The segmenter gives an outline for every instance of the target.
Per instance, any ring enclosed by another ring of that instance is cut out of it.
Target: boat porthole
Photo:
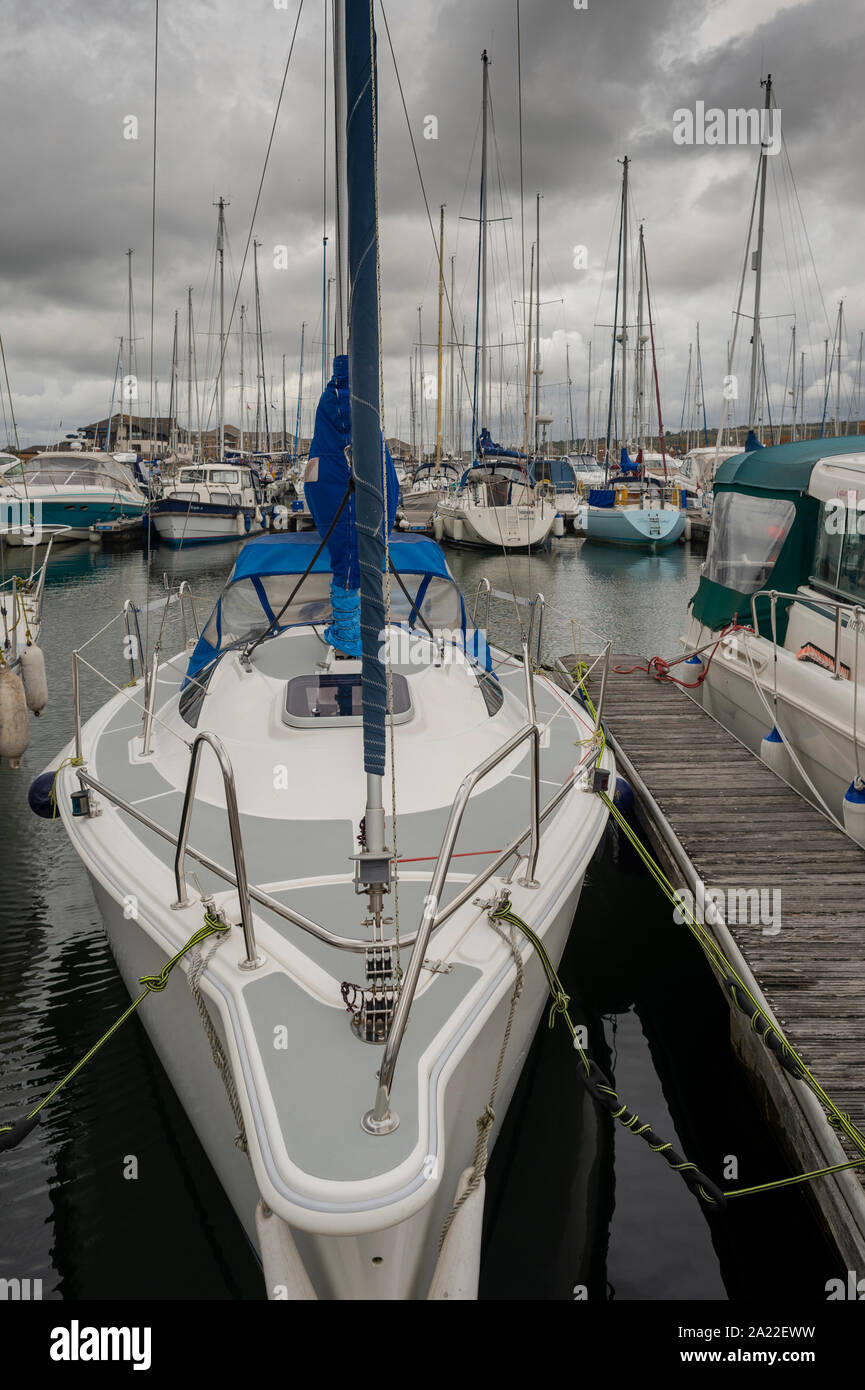
[[[379,1265],[383,1263],[383,1257],[377,1256],[373,1257],[371,1261],[373,1265]]]

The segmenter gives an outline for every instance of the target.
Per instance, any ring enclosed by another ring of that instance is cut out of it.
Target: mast
[[[455,255],[451,255],[450,261],[451,265],[449,317],[450,332],[449,353],[449,377],[450,381],[449,400],[449,430],[450,450],[455,451],[456,441],[455,437],[454,392],[454,345],[455,330],[454,315],[454,271]]]
[[[363,852],[357,864],[358,882],[368,894],[374,937],[382,939],[382,872],[386,870],[390,852],[385,845],[385,814],[382,797],[386,742],[385,723],[389,700],[380,647],[386,619],[382,580],[386,557],[384,524],[386,520],[383,482],[384,450],[380,410],[378,262],[375,109],[377,99],[371,0],[346,0],[346,30],[348,209],[350,306],[348,341],[352,471],[357,483],[354,495],[360,589],[362,662],[363,745],[366,792]],[[381,1084],[374,1117],[366,1117],[365,1126],[375,1134],[395,1128]],[[419,973],[422,962],[415,952],[415,970]]]
[[[440,473],[442,445],[442,379],[443,357],[443,305],[444,283],[443,260],[445,203],[440,206],[439,267],[438,317],[437,392],[436,455],[436,473]]]
[[[323,394],[327,384],[327,339],[328,335],[327,326],[328,311],[327,306],[327,246],[328,238],[324,234],[323,239],[322,288],[322,332],[321,355],[321,390]]]
[[[499,348],[499,424],[498,431],[499,439],[502,440],[504,436],[503,390],[504,366],[504,336],[500,333]]]
[[[569,358],[569,347],[566,343],[566,371],[568,400],[569,420],[569,435],[567,452],[570,453],[574,445],[574,426],[573,407]]]
[[[414,362],[414,354],[410,354],[409,360],[410,416],[411,446],[411,453],[412,459],[418,461],[417,450],[416,422],[415,403]]]
[[[689,354],[682,414],[685,427],[685,453],[689,452],[692,446],[693,406],[692,380],[693,364],[693,343],[689,343]]]
[[[667,480],[667,467],[664,430],[663,426],[659,382],[655,349],[654,335],[647,267],[644,241],[641,234],[641,259],[645,283],[647,307],[648,313],[654,378],[655,385],[659,435],[659,446],[661,450],[665,484]]]
[[[629,160],[627,156],[623,159],[622,226],[623,230],[621,242],[622,248],[622,316],[621,351],[621,415],[620,419],[621,445],[626,446],[627,412],[627,310],[628,270],[628,174]]]
[[[133,342],[132,329],[133,306],[132,301],[132,259],[133,251],[130,247],[127,252],[128,264],[128,322],[127,345],[127,396],[129,405],[128,414],[127,439],[127,449],[131,451],[133,382],[132,369],[132,346]]]
[[[297,405],[295,439],[294,452],[294,462],[297,463],[298,456],[301,414],[303,372],[305,322],[302,322],[302,328],[301,341]]]
[[[856,404],[856,412],[857,436],[861,430],[861,392],[863,357],[863,332],[860,330],[860,338],[857,369]],[[848,424],[848,433],[849,431],[849,422]]]
[[[226,340],[224,322],[224,232],[225,226],[224,209],[228,205],[221,196],[218,203],[217,255],[219,270],[219,302],[220,324],[219,338],[220,342],[219,381],[218,453],[220,462],[224,457],[225,439],[225,358]]]
[[[419,438],[420,464],[424,461],[425,425],[425,379],[423,357],[422,317],[422,306],[418,306],[418,372],[419,406],[418,414],[419,422]]]
[[[644,264],[644,229],[641,221],[639,231],[639,274],[637,352],[635,380],[636,389],[635,396],[635,426],[634,435],[638,448],[642,447],[644,442],[643,434],[644,414],[643,402],[644,392],[644,346],[645,342],[643,316]]]
[[[192,431],[192,381],[193,327],[192,304],[192,288],[188,286],[187,297],[187,445],[191,445]]]
[[[803,349],[801,353],[800,366],[800,383],[799,387],[800,409],[800,415],[802,431],[802,439],[806,438],[807,432],[805,417],[804,383],[805,353]]]
[[[487,392],[488,388],[487,337],[488,328],[487,309],[487,156],[488,96],[488,55],[485,49],[482,55],[483,72],[482,125],[480,233],[481,239],[481,378],[480,401],[481,409],[488,414]]]
[[[286,406],[286,357],[284,353],[282,356],[282,431],[281,452],[284,454],[287,450],[287,429]]]
[[[841,434],[840,420],[841,407],[840,403],[841,391],[841,364],[843,321],[843,299],[839,304],[838,315],[837,336],[838,346],[837,351],[836,374],[835,430],[836,437]]]
[[[767,171],[768,143],[762,142],[761,150],[758,233],[757,244],[752,267],[756,271],[753,325],[748,424],[748,428],[754,430],[756,423],[758,396],[758,367],[761,362],[761,343],[760,308]],[[767,114],[766,132],[768,136],[768,114],[770,110],[772,81],[770,73],[765,81],[765,110]]]
[[[175,310],[174,322],[169,412],[170,427],[169,446],[172,453],[176,454],[177,444],[177,382],[178,324],[179,310]]]
[[[348,312],[347,239],[347,172],[344,152],[346,123],[345,12],[345,0],[332,0],[334,108],[334,125],[336,160],[335,190],[336,194],[335,222],[336,230],[336,295],[334,355],[345,355],[346,348]]]
[[[538,192],[536,196],[536,233],[537,263],[535,279],[535,294],[536,302],[535,325],[535,354],[534,375],[535,379],[534,400],[534,451],[538,452],[538,426],[537,421],[540,410],[540,403],[539,399],[541,370],[540,351],[540,206],[541,196]]]
[[[245,348],[245,306],[241,304],[240,313],[240,421],[239,448],[242,456],[244,444],[245,409],[245,387],[244,372],[245,358],[244,354]]]
[[[798,405],[797,384],[798,375],[797,370],[797,361],[795,361],[795,324],[793,324],[793,342],[790,343],[790,373],[793,378],[793,389],[790,393],[793,398],[793,427],[790,432],[790,443],[795,443],[795,411]]]
[[[106,453],[110,451],[111,430],[113,417],[113,411],[118,377],[122,370],[124,340],[121,335],[112,388],[112,391],[104,447]],[[8,374],[5,369],[5,352],[2,345],[2,337],[0,337],[0,352],[3,358],[4,372],[6,376],[7,393],[10,403],[10,411],[12,419],[15,439],[15,449],[19,448],[17,428],[15,421],[13,405],[8,383]]]
[[[699,321],[696,326],[696,363],[699,392],[699,402],[702,410],[703,420],[704,446],[708,448],[708,433],[706,409],[700,338],[700,326]]]
[[[610,382],[608,400],[607,427],[605,441],[605,473],[604,486],[607,487],[609,479],[611,436],[613,420],[615,377],[615,364],[620,284],[622,246],[626,207],[625,198],[625,184],[623,180],[623,187],[617,255],[617,269],[616,290],[612,331],[610,374]]]
[[[588,361],[587,384],[586,409],[586,440],[587,450],[589,447],[589,442],[593,437],[591,430],[591,387],[592,365],[592,341],[590,337],[588,345]]]
[[[255,294],[256,328],[258,344],[257,351],[257,360],[260,365],[261,398],[263,414],[266,449],[270,453],[271,446],[270,427],[266,381],[262,320],[261,313],[257,250],[261,243],[253,240],[254,258],[254,278]],[[261,448],[260,435],[257,440],[257,448]],[[258,428],[258,413],[257,415],[257,430]]]
[[[530,437],[531,395],[532,351],[532,309],[533,305],[532,292],[534,281],[534,264],[535,248],[532,244],[530,262],[529,311],[529,318],[526,345],[527,358],[526,363],[525,418],[524,451],[528,458]]]

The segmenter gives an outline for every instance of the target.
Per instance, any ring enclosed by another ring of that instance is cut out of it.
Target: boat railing
[[[812,606],[829,609],[834,618],[834,650],[832,658],[833,666],[832,674],[834,679],[844,679],[841,667],[842,616],[846,611],[854,619],[846,625],[848,631],[853,631],[855,638],[855,662],[858,670],[858,658],[859,636],[863,629],[862,622],[865,609],[854,602],[800,591],[796,593],[765,589],[757,592],[751,596],[751,614],[755,633],[759,632],[756,607],[757,599],[766,598],[770,599],[770,618],[774,657],[777,662],[777,604],[779,599],[793,601]]]
[[[520,881],[524,886],[534,888],[539,886],[535,876],[540,838],[539,773],[540,730],[537,721],[533,688],[533,674],[527,639],[523,639],[523,654],[529,722],[503,745],[474,768],[462,781],[453,802],[432,876],[415,945],[399,993],[384,1049],[374,1107],[362,1117],[362,1126],[369,1134],[380,1135],[392,1132],[400,1121],[390,1107],[390,1097],[396,1065],[430,938],[436,923],[437,912],[466,808],[477,785],[527,741],[531,742],[530,798],[531,802],[531,843],[525,874]]]
[[[215,735],[202,730],[196,737],[193,744],[176,847],[174,867],[177,899],[172,905],[173,910],[181,910],[190,905],[185,882],[184,866],[201,754],[206,746],[211,748],[215,755],[222,775],[242,927],[247,957],[239,963],[241,969],[254,970],[264,963],[264,957],[257,952],[256,947],[253,920],[234,773],[229,756],[221,740]]]
[[[533,886],[540,841],[540,828],[574,786],[574,774],[569,775],[540,809],[539,755],[540,733],[535,712],[532,665],[528,657],[528,644],[524,640],[523,649],[529,722],[495,753],[466,777],[453,804],[435,872],[440,886],[427,897],[427,904],[435,892],[435,904],[431,919],[427,911],[418,930],[379,942],[383,948],[409,947],[423,939],[423,946],[418,946],[418,960],[422,963],[430,936],[481,889],[486,882],[513,858],[528,857],[522,884]],[[182,884],[182,867],[190,858],[237,890],[248,926],[253,922],[246,906],[251,902],[330,947],[364,955],[370,943],[365,940],[337,935],[248,881],[230,757],[222,744],[216,751],[226,786],[226,797],[233,848],[237,847],[233,870],[189,843],[188,834],[200,753],[195,751],[204,735],[199,735],[193,747],[180,827],[176,835],[87,770],[84,751],[80,702],[79,652],[73,651],[72,669],[75,775],[83,790],[90,790],[175,848],[175,881],[180,867],[177,904],[192,905]],[[530,783],[531,816],[528,824],[443,906],[438,901],[447,874],[465,806],[476,784],[529,738],[533,744]],[[115,685],[114,690],[141,707],[132,690],[121,690]],[[247,962],[256,955],[247,939]],[[150,723],[160,722],[151,707]],[[87,814],[98,814],[98,807],[91,804]],[[156,691],[155,670],[149,688]],[[528,856],[520,854],[528,840]],[[213,747],[215,736],[205,735]]]
[[[850,678],[853,688],[852,734],[857,786],[863,784],[860,749],[858,740],[860,672],[860,637],[865,629],[865,607],[850,601],[809,593],[768,590],[760,590],[751,596],[751,609],[754,632],[759,633],[756,603],[759,598],[769,598],[773,654],[773,699],[777,709],[778,649],[777,624],[777,606],[779,598],[829,610],[834,619],[834,650],[831,658],[832,664],[831,678],[838,681]],[[845,627],[848,633],[852,632],[854,639],[853,669],[842,670],[841,652],[842,634]],[[841,624],[844,613],[849,615],[847,625]],[[752,669],[752,678],[757,679]]]

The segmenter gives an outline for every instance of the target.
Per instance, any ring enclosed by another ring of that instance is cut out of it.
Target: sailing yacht
[[[398,517],[401,525],[406,529],[432,530],[434,514],[439,503],[449,492],[457,488],[463,471],[457,463],[444,457],[437,466],[435,462],[422,463],[414,472],[408,484],[402,489]]]
[[[624,439],[627,432],[628,410],[628,197],[630,160],[626,157],[622,160],[623,168],[619,238],[620,258],[618,269],[611,360],[611,375],[603,485],[591,490],[576,510],[574,529],[588,540],[635,549],[654,551],[676,543],[684,533],[684,517],[679,508],[662,497],[654,499],[646,492],[644,467],[631,462]],[[643,417],[643,298],[645,289],[651,339],[660,437],[663,445],[663,431],[654,347],[654,332],[648,286],[642,224],[640,228],[638,331],[637,336],[637,369],[635,373],[635,432],[642,447]],[[617,341],[620,347],[621,420],[620,473],[611,481],[613,394],[612,371],[615,359]],[[619,332],[619,286],[621,281],[621,332]]]
[[[526,455],[503,447],[492,440],[488,427],[478,430],[480,411],[488,407],[487,373],[488,363],[487,334],[487,134],[489,103],[488,57],[485,50],[482,56],[483,78],[478,280],[479,292],[475,360],[476,390],[472,426],[475,461],[463,475],[457,490],[441,498],[434,517],[434,535],[451,543],[501,551],[534,550],[547,546],[558,512],[554,500],[536,490]]]
[[[320,403],[306,489],[322,532],[260,537],[245,544],[193,653],[154,654],[148,679],[120,691],[84,725],[56,777],[57,803],[65,830],[89,874],[119,968],[132,993],[183,952],[176,978],[141,1005],[142,1020],[241,1222],[261,1254],[268,1297],[357,1299],[468,1298],[476,1296],[484,1191],[481,1173],[471,1175],[479,1116],[493,1144],[547,997],[547,980],[534,947],[500,929],[490,915],[507,896],[558,962],[568,935],[587,868],[606,826],[606,808],[594,789],[615,771],[594,719],[539,669],[527,636],[517,657],[488,649],[434,540],[388,533],[396,504],[393,471],[381,434],[377,294],[371,0],[336,5],[337,82],[344,34],[347,165],[348,332],[339,320],[334,375]],[[466,1196],[439,1252],[439,1240],[460,1189]],[[199,954],[187,950],[193,933],[214,932]],[[486,1111],[498,1066],[495,1121]]]

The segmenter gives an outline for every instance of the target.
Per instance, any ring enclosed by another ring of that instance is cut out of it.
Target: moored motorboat
[[[37,454],[24,465],[21,471],[13,470],[0,479],[0,503],[8,517],[4,538],[7,544],[22,545],[36,543],[54,533],[63,541],[87,539],[93,526],[112,521],[141,518],[146,508],[146,498],[134,481],[127,466],[107,453],[68,450]]]

